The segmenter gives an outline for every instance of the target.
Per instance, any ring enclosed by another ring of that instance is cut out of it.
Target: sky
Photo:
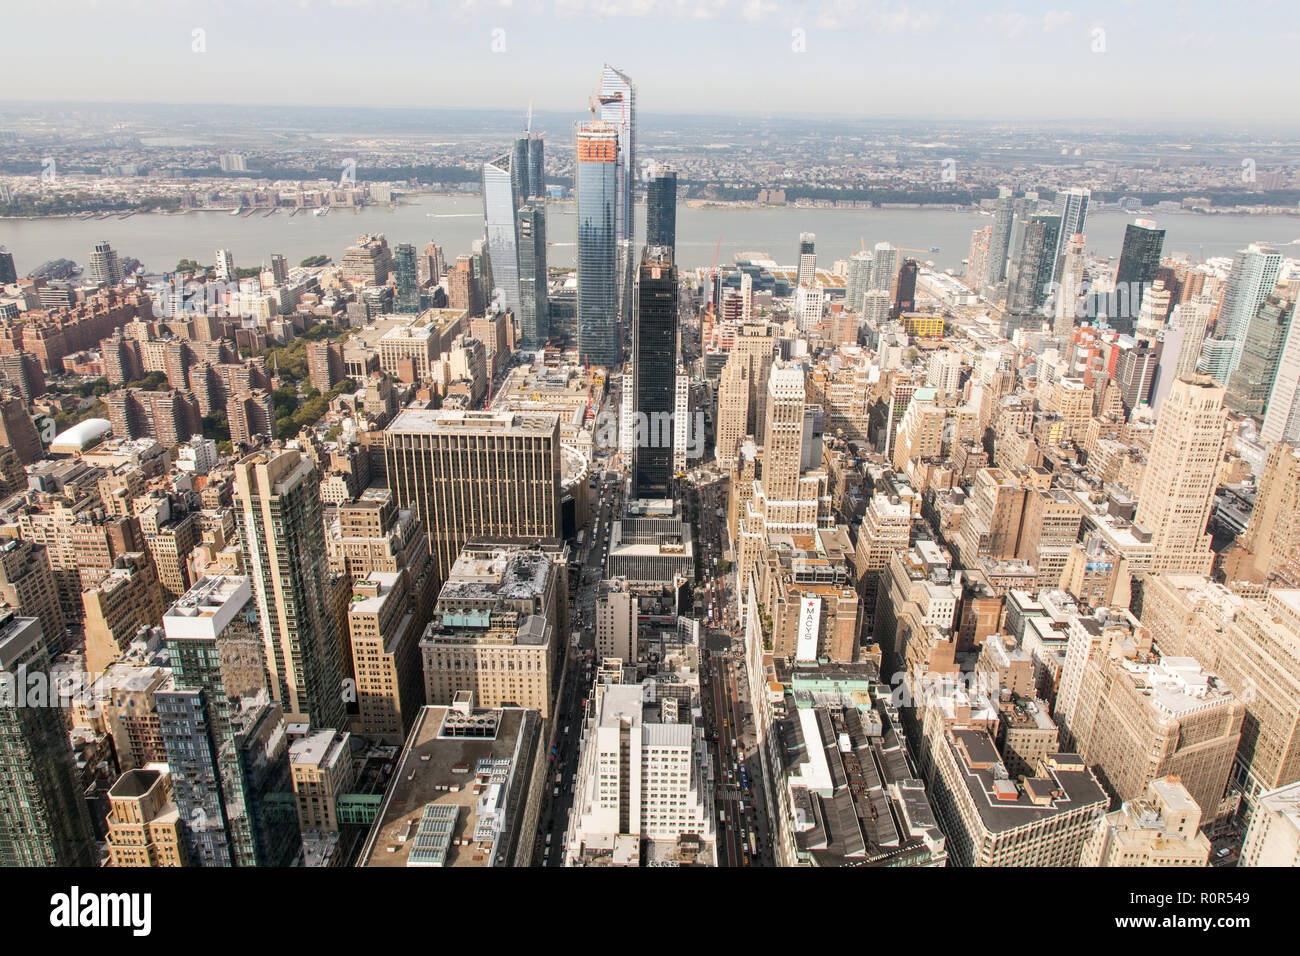
[[[583,109],[605,61],[627,72],[638,85],[638,108],[647,112],[814,114],[871,117],[924,116],[1003,120],[1094,118],[1184,120],[1296,121],[1296,54],[1300,47],[1300,4],[1292,0],[1163,0],[1101,0],[877,2],[868,0],[189,0],[42,0],[6,4],[4,100],[375,105],[502,109]]]

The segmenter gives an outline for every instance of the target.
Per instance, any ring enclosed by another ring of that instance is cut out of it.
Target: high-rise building
[[[518,227],[519,247],[520,310],[517,316],[522,349],[531,350],[542,349],[550,338],[545,205],[540,202],[528,202],[520,209]]]
[[[1210,374],[1219,382],[1226,383],[1230,374],[1237,369],[1244,353],[1248,329],[1259,308],[1273,291],[1282,261],[1281,253],[1273,247],[1255,243],[1235,255],[1215,327],[1215,338],[1232,342],[1232,351],[1228,366],[1210,370]]]
[[[636,124],[635,87],[629,77],[606,64],[602,72],[598,94],[600,120],[614,130],[617,136],[615,222],[614,235],[617,240],[630,241],[635,237],[633,196],[636,149]]]
[[[1078,300],[1083,288],[1085,265],[1085,255],[1084,238],[1080,233],[1062,239],[1056,291],[1054,333],[1059,336],[1069,335],[1074,326],[1078,313]]]
[[[320,493],[320,475],[312,459],[295,450],[260,450],[239,461],[235,467],[237,512],[243,548],[248,561],[259,609],[271,695],[282,704],[286,715],[308,720],[318,727],[342,727],[345,719],[343,692],[343,640],[329,596],[331,590]]]
[[[1005,277],[1012,224],[1014,219],[1015,200],[1011,190],[1000,186],[994,213],[994,221],[990,238],[984,283],[990,286],[997,285]]]
[[[1139,344],[1122,350],[1116,366],[1115,381],[1118,385],[1125,408],[1130,412],[1141,406],[1149,403],[1158,364],[1159,354],[1157,350],[1146,345]]]
[[[0,610],[0,807],[0,867],[60,866],[94,866],[95,846],[89,815],[76,778],[76,769],[62,710],[49,700],[24,701],[28,688],[40,680],[52,685],[49,659],[38,618],[16,616],[12,610]]]
[[[1086,219],[1090,198],[1090,188],[1071,187],[1057,192],[1053,214],[1060,219],[1052,282],[1059,284],[1066,244],[1075,236],[1086,233]]]
[[[258,625],[275,612],[245,576],[202,577],[162,619],[174,684],[155,693],[159,724],[173,781],[173,798],[184,828],[186,855],[191,866],[288,866],[300,848],[297,818],[282,811],[293,802],[285,718],[280,706],[268,699],[263,639]],[[333,697],[343,699],[338,688]]]
[[[623,578],[601,581],[596,605],[595,620],[595,642],[597,658],[600,662],[610,657],[627,663],[638,659],[639,598]]]
[[[1020,243],[1016,250],[1013,263],[1008,267],[1007,311],[1014,314],[1022,315],[1036,313],[1048,300],[1056,264],[1056,253],[1061,220],[1055,216],[1035,215],[1023,221]]]
[[[1268,397],[1262,425],[1259,435],[1261,441],[1271,443],[1283,442],[1300,443],[1300,323],[1294,321],[1294,310],[1286,335],[1278,354],[1276,370]]]
[[[17,275],[14,264],[13,254],[4,247],[0,245],[0,285],[10,284],[17,281]]]
[[[973,230],[965,268],[963,274],[966,284],[977,292],[982,288],[987,268],[987,261],[989,250],[989,244],[992,234],[992,226],[985,226],[984,228]],[[851,259],[850,270],[852,265]]]
[[[656,163],[651,166],[647,175],[647,221],[646,246],[664,246],[675,249],[676,232],[677,176],[675,167]]]
[[[846,287],[845,306],[850,309],[861,314],[864,310],[864,296],[870,287],[873,259],[873,254],[865,249],[852,255],[849,261]]]
[[[85,647],[87,672],[97,676],[110,664],[120,659],[124,650],[142,628],[155,626],[164,609],[163,599],[156,568],[148,552],[118,554],[113,566],[95,587],[86,589],[82,595],[85,611]]]
[[[705,778],[707,758],[703,741],[689,721],[676,719],[677,697],[653,701],[641,685],[602,684],[596,687],[594,704],[587,717],[574,787],[574,806],[570,817],[566,862],[576,865],[611,848],[634,865],[658,843],[673,845],[689,834],[702,843],[712,843],[714,834],[712,791]]]
[[[1240,358],[1235,369],[1228,375],[1225,405],[1235,411],[1262,421],[1266,413],[1269,396],[1272,391],[1290,328],[1294,321],[1295,301],[1283,296],[1270,295],[1258,309],[1246,329]]]
[[[1165,231],[1157,228],[1153,220],[1139,219],[1126,227],[1115,280],[1116,303],[1108,312],[1108,320],[1112,327],[1124,332],[1132,332],[1146,290],[1156,278],[1159,271]]]
[[[634,329],[632,378],[639,435],[634,450],[633,495],[638,498],[661,499],[670,497],[672,476],[672,426],[675,404],[675,385],[677,330],[677,273],[670,246],[647,246],[644,251],[638,277],[636,314]]]
[[[811,286],[816,280],[816,267],[815,234],[811,233],[801,233],[799,241],[799,253],[797,263],[797,269],[796,286],[801,287]]]
[[[47,548],[41,544],[15,537],[0,544],[0,604],[7,605],[19,615],[38,618],[48,650],[62,651],[64,634],[66,629]]]
[[[432,617],[418,644],[423,661],[424,697],[430,705],[445,705],[467,690],[485,706],[515,705],[538,710],[544,719],[553,714],[554,674],[563,653],[563,628],[567,626],[567,587],[563,548],[559,540],[498,541],[485,537],[472,540],[462,549],[441,588]]]
[[[521,203],[532,194],[528,162],[528,140],[525,136],[516,138],[513,145],[509,160],[511,179],[517,203]]]
[[[1237,540],[1249,554],[1256,576],[1265,581],[1283,584],[1289,588],[1300,587],[1300,455],[1295,446],[1286,441],[1271,441],[1263,468],[1258,477],[1255,501],[1245,529]]]
[[[729,469],[735,462],[738,449],[747,432],[747,422],[751,388],[750,379],[751,371],[748,359],[733,350],[721,372],[717,394],[717,421],[715,435],[715,458],[720,467]]]
[[[1077,698],[1072,708],[1057,712],[1080,755],[1094,768],[1109,791],[1121,800],[1141,800],[1152,782],[1170,774],[1178,776],[1209,824],[1217,817],[1241,738],[1245,706],[1216,675],[1206,672],[1195,658],[1162,655],[1144,627],[1110,642],[1105,637],[1113,632],[1100,628],[1071,630],[1066,661],[1083,660]]]
[[[91,277],[97,283],[114,286],[122,282],[124,275],[119,256],[107,241],[96,243],[91,255]]]
[[[228,282],[235,278],[236,270],[232,252],[228,249],[218,249],[215,253],[215,275],[218,280]]]
[[[404,314],[417,314],[420,310],[420,292],[415,247],[408,243],[397,244],[394,255],[394,271],[396,279],[396,292],[393,311]]]
[[[390,743],[402,743],[423,701],[419,648],[421,618],[409,599],[410,579],[404,568],[396,571],[375,571],[353,583],[347,614],[347,621],[358,708],[358,733]]]
[[[543,139],[541,135],[530,135],[527,140],[527,152],[529,191],[527,198],[545,199],[546,193]]]
[[[613,367],[620,363],[622,341],[618,309],[617,240],[620,174],[619,129],[604,121],[581,125],[577,132],[577,303],[578,347],[581,359],[594,365]]]
[[[436,411],[406,409],[383,431],[388,483],[399,507],[412,509],[428,533],[439,582],[444,581],[465,542],[472,537],[555,537],[560,535],[561,463],[559,416],[552,413],[518,415],[508,412]]]
[[[270,270],[274,285],[282,286],[288,283],[288,265],[284,256],[279,254],[273,254],[270,258]]]
[[[482,166],[482,179],[487,251],[492,279],[491,300],[495,309],[508,310],[519,316],[520,297],[518,215],[520,200],[519,185],[515,174],[517,156],[507,152]]]
[[[888,242],[881,242],[874,245],[871,278],[868,291],[881,292],[892,296],[899,268],[899,249]]]
[[[1222,406],[1224,389],[1204,375],[1176,381],[1158,416],[1135,516],[1136,523],[1150,533],[1153,547],[1152,570],[1208,574],[1213,557],[1206,529],[1226,438],[1227,411]]]

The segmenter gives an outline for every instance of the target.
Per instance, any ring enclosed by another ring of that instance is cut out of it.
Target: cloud
[[[1049,10],[1044,16],[1043,21],[1043,32],[1049,32],[1074,20],[1074,14],[1070,11]]]
[[[940,19],[937,14],[930,12],[918,12],[909,6],[874,2],[870,0],[824,0],[818,7],[814,23],[818,28],[830,30],[843,30],[864,29],[879,34],[893,34],[930,32],[938,26]]]

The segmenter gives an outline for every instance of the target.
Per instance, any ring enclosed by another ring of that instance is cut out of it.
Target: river
[[[170,271],[182,257],[211,264],[216,248],[231,249],[237,266],[259,265],[278,252],[293,264],[322,252],[337,260],[359,234],[382,231],[391,244],[439,242],[449,262],[469,251],[473,241],[483,236],[481,199],[476,196],[418,196],[395,207],[375,206],[356,211],[336,206],[326,217],[281,210],[267,217],[262,211],[243,217],[223,213],[153,214],[85,221],[76,219],[0,220],[0,243],[13,253],[20,276],[46,260],[63,257],[88,267],[92,245],[107,239],[123,257],[135,257],[151,271]],[[743,208],[721,207],[701,208],[678,205],[678,263],[686,269],[712,264],[716,248],[720,262],[731,262],[739,252],[763,252],[785,265],[796,263],[799,233],[815,232],[819,264],[825,267],[881,240],[922,252],[914,255],[946,269],[958,269],[968,252],[971,231],[993,222],[990,216],[940,209],[844,209],[777,207]],[[1285,256],[1300,257],[1300,217],[1176,213],[1156,216],[1158,225],[1167,229],[1165,254],[1184,252],[1197,258],[1230,255],[1252,241],[1279,244]],[[575,214],[570,201],[548,206],[549,261],[555,267],[574,265]],[[1087,217],[1088,250],[1100,256],[1117,258],[1130,214],[1102,210]],[[645,211],[638,207],[639,235],[644,235]]]

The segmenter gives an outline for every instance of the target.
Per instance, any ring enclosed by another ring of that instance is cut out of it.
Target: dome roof
[[[72,426],[55,437],[51,443],[51,448],[58,446],[72,447],[82,449],[95,444],[107,434],[112,431],[112,426],[109,420],[101,418],[90,418]]]

